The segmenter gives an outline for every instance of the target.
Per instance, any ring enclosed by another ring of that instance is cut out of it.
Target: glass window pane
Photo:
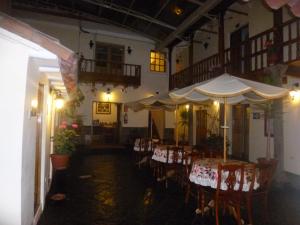
[[[164,72],[165,71],[164,66],[160,66],[160,72]]]
[[[152,51],[151,50],[150,57],[153,58],[155,57],[155,53]]]
[[[155,70],[155,66],[153,65],[151,65],[150,68],[151,71],[154,71]]]

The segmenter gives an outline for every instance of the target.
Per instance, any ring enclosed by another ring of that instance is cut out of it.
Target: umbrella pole
[[[153,123],[152,114],[150,110],[150,138],[152,141],[153,133]]]
[[[175,114],[175,131],[176,135],[175,133],[176,137],[175,136],[176,139],[176,148],[178,145],[178,135],[179,137],[178,132],[178,105],[176,105]]]
[[[224,98],[224,123],[223,130],[224,128],[223,139],[224,137],[223,141],[224,151],[223,149],[224,158],[224,162],[228,161],[227,160],[227,145],[226,141],[227,131],[227,120],[226,122],[227,115],[226,108],[227,104],[226,102],[226,98]]]

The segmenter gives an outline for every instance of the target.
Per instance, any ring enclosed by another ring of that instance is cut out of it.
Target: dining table
[[[136,141],[135,139],[133,150],[137,152],[148,152],[152,151],[153,146],[155,146],[158,142],[159,144],[159,139],[152,139],[152,142],[151,139],[136,138]],[[145,144],[144,143],[145,141],[149,143]]]
[[[193,162],[189,178],[191,182],[201,186],[208,187],[215,189],[217,188],[218,174],[218,164],[245,164],[244,178],[244,182],[243,186],[242,191],[246,192],[249,191],[251,183],[249,171],[247,171],[247,166],[251,163],[243,161],[227,159],[225,163],[223,159],[217,158],[206,158],[202,159],[199,159]],[[222,174],[221,187],[220,185],[221,190],[227,190],[226,178],[228,177],[228,172],[223,172]],[[257,180],[258,175],[257,173],[254,183],[253,189],[255,190],[259,188],[259,184]],[[238,189],[239,185],[237,182],[234,188]],[[237,176],[241,176],[238,173]],[[255,172],[258,173],[258,170]]]
[[[161,144],[155,146],[153,152],[152,159],[158,162],[164,163],[168,163],[170,164],[174,163],[174,157],[175,159],[174,150],[171,149],[177,146],[173,145],[165,145]],[[183,152],[180,151],[176,157],[176,162],[178,163],[182,163],[183,157]],[[190,147],[188,146],[184,146],[184,151],[185,153],[189,153],[192,151]],[[188,156],[187,161],[188,164],[190,164],[191,160]],[[184,165],[187,162],[184,161],[183,162]],[[169,149],[169,156],[168,153],[168,147]]]

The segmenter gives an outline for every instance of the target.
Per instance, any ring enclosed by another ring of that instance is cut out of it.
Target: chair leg
[[[269,222],[268,209],[268,197],[266,193],[264,196],[263,194],[263,205],[264,209],[263,220],[264,224],[267,224]]]
[[[216,225],[219,225],[219,203],[217,199],[215,201],[215,211]]]
[[[240,206],[241,205],[237,206],[237,211],[236,209],[237,217],[236,216],[237,223],[239,225],[241,225],[241,211]]]
[[[186,188],[185,201],[186,205],[189,201],[191,189],[191,185],[188,181]]]
[[[253,221],[252,210],[252,198],[251,196],[247,196],[246,199],[247,209],[248,219],[248,223],[252,225],[253,225]]]

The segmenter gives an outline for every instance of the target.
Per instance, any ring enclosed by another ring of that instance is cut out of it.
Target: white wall
[[[125,87],[108,85],[103,86],[99,84],[96,85],[97,93],[91,93],[91,85],[85,84],[80,84],[81,89],[85,95],[85,99],[79,111],[84,117],[84,125],[91,125],[92,115],[92,101],[102,101],[107,88],[110,88],[113,96],[110,102],[124,103],[137,100],[155,94],[157,91],[161,93],[168,91],[168,70],[166,73],[150,72],[150,50],[154,49],[154,42],[150,40],[135,34],[116,27],[110,26],[109,27],[102,25],[85,22],[82,23],[83,29],[88,30],[92,33],[89,34],[83,33],[81,32],[79,36],[78,21],[69,19],[64,19],[66,24],[62,25],[59,18],[51,16],[47,17],[41,17],[38,14],[29,16],[25,13],[20,13],[19,16],[31,25],[44,32],[59,39],[61,43],[72,49],[76,52],[80,52],[87,58],[94,58],[94,48],[90,50],[89,43],[90,40],[114,44],[123,45],[126,50],[129,45],[133,52],[129,55],[125,50],[125,63],[141,65],[141,86],[137,88],[129,87],[124,91],[121,90]],[[128,115],[128,124],[122,124],[126,127],[147,127],[148,123],[148,111],[143,111],[136,113],[129,110]]]
[[[24,105],[25,87],[28,59],[28,52],[24,46],[17,44],[0,36],[0,62],[2,74],[0,85],[0,101],[3,103],[0,107],[1,112],[0,121],[1,125],[0,130],[1,144],[0,151],[2,156],[0,158],[0,183],[1,187],[0,198],[0,224],[11,225],[16,225],[21,224],[21,185],[22,163],[22,145],[24,110]],[[18,66],[16,66],[16,59],[18,59]],[[1,34],[4,32],[0,29]]]
[[[300,136],[299,138],[300,130],[300,104],[299,100],[294,102],[287,98],[284,102],[283,126],[284,128],[284,169],[289,172],[300,175],[300,166],[299,162],[300,158],[300,153],[299,149],[300,143]],[[287,87],[292,87],[296,83],[300,83],[300,78],[288,77],[288,82]]]
[[[32,57],[38,57],[40,61],[42,58],[48,60],[57,60],[56,56],[37,45],[14,34],[0,28],[0,65],[3,76],[0,77],[0,100],[4,103],[0,106],[1,110],[0,123],[1,123],[0,134],[2,138],[0,144],[0,151],[2,156],[0,160],[0,182],[1,188],[0,199],[0,224],[11,225],[32,225],[34,220],[34,188],[35,166],[36,128],[37,117],[30,117],[29,114],[31,110],[31,101],[37,98],[37,88],[39,82],[44,82],[47,88],[48,82],[38,69],[39,65]],[[46,120],[41,120],[43,129],[42,135],[41,176],[41,204],[43,204],[45,195],[48,188],[49,168],[49,159],[50,141],[49,134],[45,130],[50,130],[46,123],[42,122]],[[49,90],[45,88],[45,99],[49,98]],[[47,100],[45,104],[43,115],[47,115]]]

